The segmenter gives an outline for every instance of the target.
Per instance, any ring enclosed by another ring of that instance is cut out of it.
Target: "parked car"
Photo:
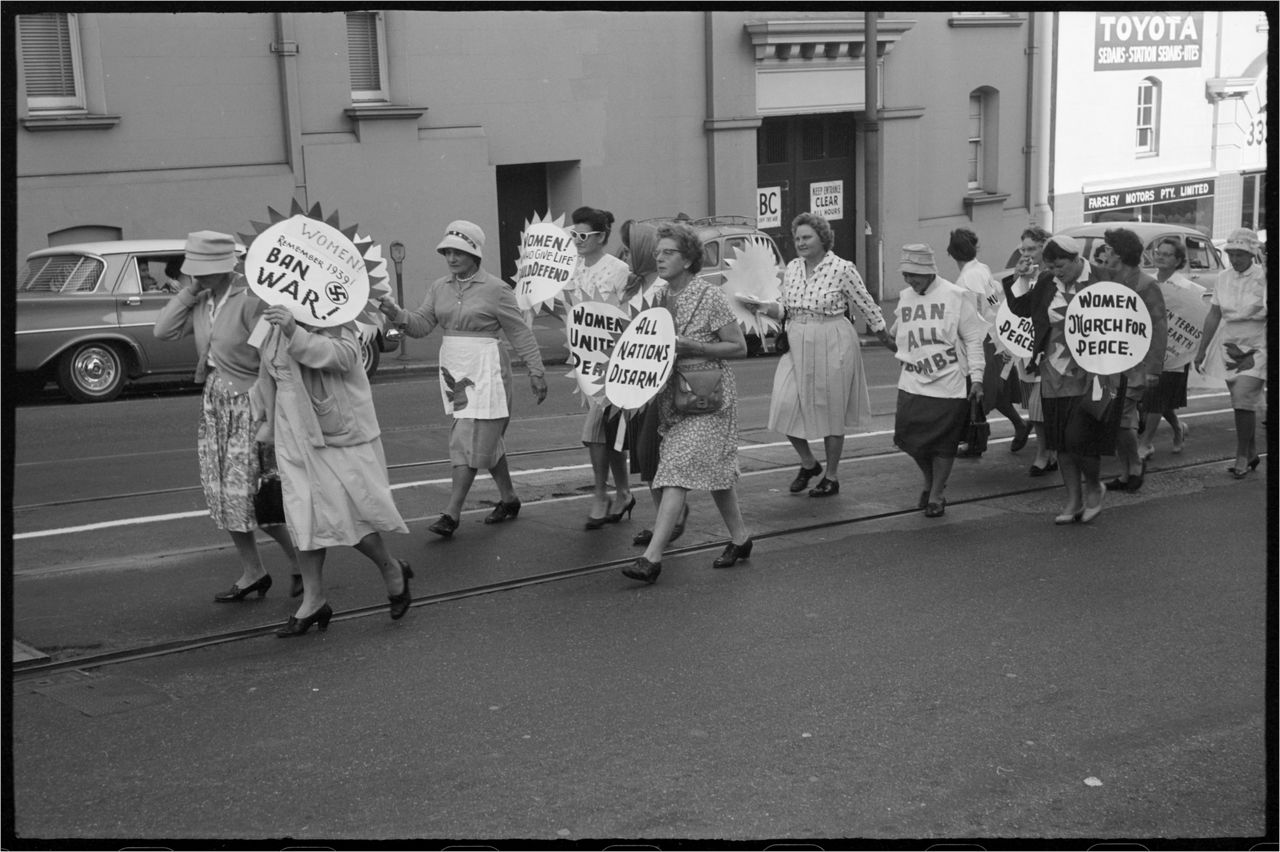
[[[194,374],[197,359],[193,335],[177,341],[160,341],[152,334],[156,316],[186,279],[177,272],[184,254],[184,239],[152,239],[70,244],[34,251],[27,258],[25,272],[17,288],[14,366],[20,389],[39,390],[51,379],[76,402],[101,402],[116,398],[129,381],[148,376],[189,377]],[[394,350],[399,338],[372,326],[364,330],[366,373],[377,369],[380,352]]]
[[[1187,265],[1181,272],[1207,289],[1206,299],[1214,289],[1218,275],[1225,267],[1225,262],[1210,237],[1195,229],[1181,225],[1141,222],[1099,222],[1064,228],[1062,233],[1074,237],[1082,242],[1085,257],[1092,258],[1096,247],[1103,242],[1105,231],[1115,228],[1124,228],[1134,231],[1145,245],[1141,266],[1142,270],[1155,277],[1154,250],[1158,241],[1166,237],[1173,237],[1182,243],[1187,253]]]

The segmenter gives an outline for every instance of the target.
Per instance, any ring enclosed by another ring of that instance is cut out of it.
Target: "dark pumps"
[[[609,523],[619,523],[625,513],[630,520],[630,515],[636,504],[636,498],[632,494],[628,503],[624,505],[622,509],[616,513],[611,513],[607,515],[605,520]]]
[[[1256,455],[1248,462],[1246,467],[1239,469],[1234,466],[1227,468],[1227,471],[1232,474],[1234,478],[1238,480],[1243,479],[1251,472],[1255,470],[1260,463],[1260,457]]]
[[[650,584],[655,583],[661,572],[661,562],[654,563],[643,557],[638,557],[634,564],[621,569],[623,574],[630,578]]]
[[[518,498],[510,503],[499,501],[493,510],[484,520],[484,524],[494,524],[501,523],[509,519],[516,520],[522,505]]]
[[[259,598],[263,598],[272,585],[272,576],[267,574],[247,587],[242,588],[234,584],[228,591],[216,594],[214,600],[221,603],[242,601],[247,596],[256,591]]]
[[[447,514],[442,514],[439,519],[428,528],[428,530],[443,537],[450,537],[459,526],[459,521]]]
[[[945,514],[946,498],[939,498],[938,502],[928,502],[925,508],[924,513],[925,517],[934,518],[943,516]]]
[[[808,493],[809,497],[818,498],[836,496],[839,492],[839,481],[824,477],[815,488],[811,489]]]
[[[327,602],[312,614],[301,619],[291,615],[286,624],[277,630],[276,634],[278,638],[288,638],[305,634],[314,623],[320,632],[326,631],[334,612]]]
[[[1010,452],[1018,452],[1024,448],[1028,442],[1030,434],[1030,426],[1025,423],[1015,424],[1015,435],[1010,446]]]
[[[791,493],[798,493],[806,488],[811,479],[818,476],[822,473],[822,466],[815,462],[814,468],[806,468],[802,466],[799,470],[795,478],[790,484],[789,489]]]
[[[1032,464],[1029,468],[1029,475],[1033,477],[1040,477],[1046,475],[1047,473],[1057,471],[1059,467],[1056,459],[1042,467]]]
[[[589,516],[583,527],[588,530],[595,530],[603,528],[609,521],[609,517],[607,516],[597,518]]]
[[[718,569],[732,567],[738,560],[749,558],[753,548],[753,540],[749,538],[742,544],[730,542],[722,552],[721,556],[715,559],[712,567]]]
[[[644,529],[633,537],[633,546],[646,546],[652,541],[653,533],[651,529]]]
[[[403,617],[409,609],[412,600],[409,581],[414,575],[408,563],[402,560],[396,560],[401,570],[404,585],[401,593],[397,595],[388,595],[390,603],[389,609],[391,620],[397,620]]]

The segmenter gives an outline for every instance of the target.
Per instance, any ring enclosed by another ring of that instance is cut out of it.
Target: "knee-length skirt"
[[[202,399],[201,417],[197,429],[197,451],[204,494],[211,518],[218,529],[247,533],[257,528],[253,502],[260,471],[255,428],[251,422],[249,397],[247,393],[236,394],[219,380],[215,369],[206,379]]]
[[[773,383],[768,423],[770,430],[811,441],[830,435],[844,435],[846,430],[869,427],[870,419],[869,395],[858,337],[855,329],[845,316],[825,316],[803,315],[790,321],[787,328],[791,350],[780,357]]]
[[[933,397],[913,394],[899,388],[896,406],[894,444],[912,457],[931,456],[954,457],[967,425],[970,406],[968,398]]]
[[[723,490],[733,487],[739,477],[737,446],[736,382],[732,370],[722,362],[717,362],[723,369],[724,404],[720,410],[709,414],[685,415],[674,410],[672,384],[667,385],[655,400],[659,408],[661,444],[657,468],[653,481],[655,489],[671,486],[694,490]]]
[[[1107,418],[1101,421],[1088,414],[1082,405],[1083,396],[1044,397],[1042,401],[1044,410],[1043,433],[1045,445],[1048,450],[1084,456],[1111,456],[1115,454],[1116,440],[1123,408],[1123,389],[1111,403]]]

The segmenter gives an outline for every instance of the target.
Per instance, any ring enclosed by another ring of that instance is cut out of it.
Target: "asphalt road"
[[[900,513],[918,494],[917,474],[884,435],[893,389],[873,380],[874,429],[848,442],[841,497],[823,502],[785,494],[795,457],[762,429],[762,393],[743,398],[743,505],[760,538],[751,559],[726,572],[709,568],[724,533],[706,495],[696,495],[687,553],[667,556],[659,584],[642,588],[613,570],[511,591],[418,606],[400,623],[379,614],[336,619],[329,631],[283,642],[267,635],[168,656],[11,682],[12,830],[6,848],[58,838],[179,846],[240,838],[258,849],[416,838],[414,845],[648,841],[664,847],[686,838],[847,846],[849,838],[875,843],[1057,838],[1062,848],[1137,839],[1154,848],[1190,837],[1240,848],[1275,838],[1274,640],[1274,477],[1266,469],[1240,483],[1221,471],[1233,441],[1223,401],[1210,395],[1193,403],[1193,438],[1182,458],[1167,455],[1167,433],[1142,493],[1112,496],[1094,524],[1053,527],[1062,489],[1028,491],[1027,452],[1008,454],[1005,423],[984,460],[957,464],[944,519]],[[208,600],[233,577],[228,548],[200,517],[137,521],[186,506],[186,495],[15,510],[15,532],[32,534],[91,521],[129,524],[15,540],[11,614],[15,635],[56,657],[281,622],[294,606],[277,588],[262,601],[228,608]],[[653,516],[643,500],[632,522],[586,534],[581,448],[515,464],[526,505],[517,522],[493,528],[478,524],[493,485],[480,483],[457,538],[442,542],[424,531],[446,486],[414,468],[395,471],[411,535],[396,543],[419,570],[418,595],[633,555],[629,537]],[[15,504],[33,505],[61,494],[192,482],[191,396],[98,405],[19,408]],[[391,465],[436,457],[440,435],[422,422],[435,387],[411,377],[376,390]],[[540,410],[519,401],[512,449],[574,445],[580,414],[553,398]],[[340,610],[382,600],[373,572],[351,552],[333,554],[329,595]],[[770,360],[741,363],[740,384],[767,389]],[[281,558],[266,552],[279,581]]]

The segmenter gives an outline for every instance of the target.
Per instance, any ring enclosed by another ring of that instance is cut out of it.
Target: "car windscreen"
[[[104,268],[103,262],[96,258],[78,254],[60,254],[43,256],[28,259],[25,275],[18,288],[18,292],[38,292],[61,293],[92,292],[95,288]]]

